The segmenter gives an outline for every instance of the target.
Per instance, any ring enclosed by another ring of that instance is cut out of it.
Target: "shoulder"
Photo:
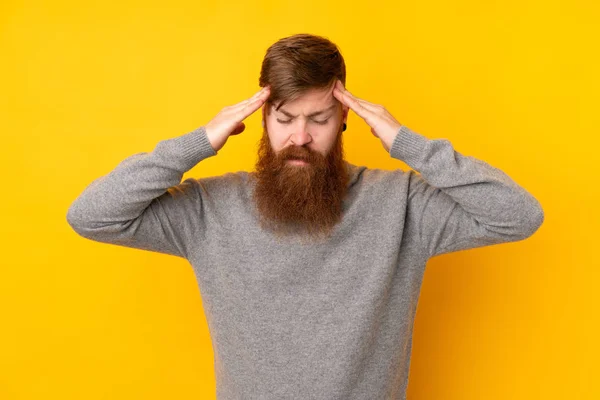
[[[394,169],[390,170],[377,168],[372,168],[364,166],[347,163],[350,177],[349,184],[350,187],[357,186],[364,188],[385,187],[388,185],[396,185],[400,182],[409,182],[414,177],[415,171],[411,170],[406,171],[401,169]]]
[[[222,195],[223,194],[232,194],[244,189],[248,185],[249,177],[249,173],[245,171],[237,171],[235,172],[228,172],[221,175],[211,176],[199,178],[189,178],[185,180],[193,183],[202,194]]]

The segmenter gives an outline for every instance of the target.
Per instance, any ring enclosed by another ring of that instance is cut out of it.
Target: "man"
[[[338,48],[326,38],[302,33],[282,39],[270,47],[263,62],[259,84],[264,88],[251,98],[224,109],[208,123],[184,135],[159,142],[153,152],[136,154],[125,159],[110,173],[93,181],[70,206],[66,219],[78,234],[93,240],[184,257],[191,263],[198,281],[214,349],[217,399],[405,399],[408,380],[413,322],[426,263],[430,257],[455,251],[529,238],[543,223],[544,213],[538,201],[503,172],[478,159],[458,153],[447,139],[429,139],[399,123],[384,107],[355,97],[345,87],[345,65]],[[244,119],[262,107],[264,129],[255,171],[181,181],[182,175],[204,159],[216,155],[230,136],[245,131]],[[372,169],[351,164],[343,160],[342,139],[350,109],[362,118],[392,157],[406,162],[414,171]]]

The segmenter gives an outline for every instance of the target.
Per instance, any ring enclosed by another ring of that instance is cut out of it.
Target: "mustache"
[[[298,146],[290,146],[280,151],[279,158],[282,160],[300,160],[309,162],[314,161],[320,158],[320,154],[306,147]]]

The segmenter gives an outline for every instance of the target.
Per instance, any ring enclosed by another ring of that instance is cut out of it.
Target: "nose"
[[[312,139],[311,135],[307,132],[306,127],[306,122],[299,124],[298,128],[291,138],[293,144],[298,146],[302,146],[312,141]]]

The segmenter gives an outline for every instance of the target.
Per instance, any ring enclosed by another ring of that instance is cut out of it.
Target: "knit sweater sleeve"
[[[67,211],[67,222],[81,236],[96,241],[168,254],[188,259],[188,246],[186,238],[197,237],[202,234],[202,201],[197,179],[189,178],[181,183],[182,175],[202,160],[216,154],[207,137],[204,127],[200,127],[192,131],[174,138],[160,141],[151,152],[138,153],[128,157],[122,161],[109,173],[92,181],[72,203]]]
[[[390,154],[393,158],[400,159],[416,171],[409,171],[410,177],[407,216],[415,226],[420,243],[429,257],[451,252],[501,243],[523,240],[538,230],[544,219],[544,212],[538,200],[499,169],[471,156],[466,156],[456,151],[448,139],[430,139],[402,125],[390,148]]]

